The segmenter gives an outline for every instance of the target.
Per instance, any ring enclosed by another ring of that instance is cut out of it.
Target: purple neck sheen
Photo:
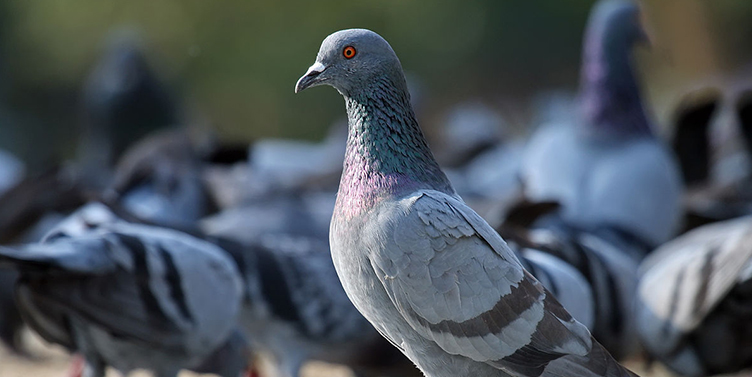
[[[393,198],[421,189],[431,189],[454,194],[453,188],[435,160],[419,127],[412,110],[404,81],[395,83],[386,77],[373,80],[371,86],[345,96],[348,118],[349,131],[342,177],[337,198],[336,211],[347,217],[353,217],[371,208],[384,199]]]
[[[584,118],[583,127],[587,133],[599,135],[651,135],[652,131],[644,111],[639,90],[632,66],[631,51],[634,42],[615,34],[620,31],[591,25],[588,30],[584,46],[580,88],[580,109]]]

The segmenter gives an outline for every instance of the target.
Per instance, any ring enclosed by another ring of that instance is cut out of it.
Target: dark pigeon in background
[[[684,200],[686,213],[684,231],[706,224],[752,214],[752,94],[749,68],[723,78],[716,78],[708,83],[702,83],[699,88],[688,91],[678,103],[674,117],[673,147],[679,158],[687,191]]]
[[[722,92],[713,88],[704,88],[687,93],[677,106],[673,119],[674,125],[672,141],[673,147],[679,161],[685,185],[692,186],[705,183],[710,178],[711,152],[709,133],[712,119],[721,105],[722,97]]]
[[[270,233],[256,238],[253,242],[239,242],[223,237],[205,236],[207,240],[218,245],[233,255],[244,279],[246,294],[241,313],[241,326],[252,340],[253,350],[267,352],[280,377],[299,377],[301,368],[306,361],[315,360],[343,365],[352,369],[357,376],[418,376],[419,372],[409,360],[383,338],[349,301],[336,274],[326,239],[276,233]]]
[[[210,141],[202,142],[203,136],[192,136],[186,128],[155,131],[136,143],[126,151],[116,167],[112,181],[103,196],[109,201],[113,201],[133,215],[143,220],[169,227],[188,227],[195,226],[199,220],[216,211],[217,207],[204,181],[203,170],[206,164],[204,159],[212,147]]]
[[[430,377],[467,375],[478,376],[629,376],[634,375],[621,366],[591,336],[587,328],[575,320],[540,283],[525,270],[501,237],[459,198],[435,160],[415,119],[400,62],[389,44],[374,32],[362,28],[334,32],[323,41],[315,62],[296,84],[296,92],[318,85],[331,85],[345,97],[349,128],[349,133],[343,171],[330,232],[331,249],[335,267],[350,300],[377,329]]]
[[[84,84],[83,91],[83,139],[80,144],[79,159],[93,183],[104,185],[108,182],[102,179],[109,176],[109,169],[130,145],[155,130],[176,126],[181,123],[178,103],[151,66],[137,35],[131,31],[120,31],[109,36],[104,52]]]

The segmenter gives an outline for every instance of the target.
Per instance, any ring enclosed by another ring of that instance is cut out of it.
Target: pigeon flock
[[[515,140],[499,112],[479,101],[466,101],[449,111],[440,148],[430,148],[411,101],[411,89],[396,52],[381,35],[366,29],[339,30],[324,38],[313,63],[293,87],[296,93],[330,85],[344,97],[346,121],[336,124],[321,143],[266,138],[247,145],[223,142],[204,124],[197,124],[151,68],[141,45],[131,37],[113,37],[83,87],[83,130],[76,157],[40,173],[27,173],[22,161],[0,150],[0,341],[17,357],[32,356],[21,332],[29,330],[74,354],[69,377],[104,377],[109,367],[125,375],[142,368],[159,377],[176,377],[182,369],[224,377],[299,377],[308,360],[343,365],[358,377],[637,376],[621,363],[662,364],[676,375],[694,377],[745,372],[752,367],[752,93],[736,84],[691,89],[675,110],[670,140],[665,140],[647,111],[632,50],[647,41],[638,5],[630,0],[599,0],[592,9],[583,40],[580,85],[576,94],[554,93],[539,98],[528,138]]]

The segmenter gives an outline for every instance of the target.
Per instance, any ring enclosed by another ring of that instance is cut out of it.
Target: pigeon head
[[[298,81],[294,91],[299,92],[309,87],[321,85],[330,85],[339,91],[345,99],[348,118],[348,139],[336,208],[347,208],[352,211],[347,216],[355,216],[361,210],[371,207],[385,198],[396,196],[419,189],[434,189],[454,194],[454,190],[433,156],[415,117],[402,67],[395,53],[387,42],[375,32],[362,29],[350,29],[336,32],[328,36],[322,43],[316,61]]]
[[[641,24],[639,7],[634,2],[627,0],[602,0],[596,4],[591,13],[585,34],[580,88],[582,109],[589,126],[595,131],[620,131],[620,133],[650,133],[650,128],[642,106],[640,96],[632,65],[632,49],[636,44],[647,41],[647,37]]]
[[[298,81],[295,88],[296,93],[310,87],[322,85],[330,85],[346,96],[352,95],[361,90],[367,89],[376,78],[383,76],[395,79],[394,84],[406,87],[405,81],[400,62],[389,43],[376,33],[365,29],[349,29],[336,32],[328,36],[322,43],[315,62]]]
[[[587,33],[588,37],[586,44],[592,43],[605,50],[612,49],[628,49],[636,44],[648,42],[648,38],[640,20],[641,13],[637,4],[628,0],[605,0],[596,4],[590,16]]]

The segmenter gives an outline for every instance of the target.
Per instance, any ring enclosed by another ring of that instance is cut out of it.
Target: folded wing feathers
[[[552,360],[568,355],[587,355],[593,343],[586,328],[574,320],[548,292],[528,273],[523,270],[516,257],[499,236],[478,216],[457,199],[438,192],[423,191],[405,200],[408,216],[394,227],[394,242],[403,255],[391,250],[392,261],[372,261],[394,303],[413,327],[438,344],[448,353],[461,355],[518,373],[524,370],[541,370]],[[407,257],[420,263],[394,263]]]
[[[745,268],[752,260],[752,247],[748,247],[752,241],[752,218],[748,217],[703,227],[691,232],[661,247],[641,265],[641,281],[638,294],[641,304],[650,308],[659,318],[672,323],[672,327],[686,331],[695,328],[700,322],[732,288]]]
[[[77,316],[94,323],[123,338],[170,347],[188,347],[195,350],[206,347],[229,333],[232,319],[239,308],[241,289],[239,274],[229,259],[215,246],[176,232],[122,223],[103,227],[83,236],[73,238],[57,237],[44,244],[31,245],[23,249],[34,263],[50,262],[62,276],[58,278],[49,275],[31,274],[28,283],[32,295],[68,314]],[[190,258],[182,257],[174,253],[190,253]],[[46,257],[56,253],[55,258]]]

